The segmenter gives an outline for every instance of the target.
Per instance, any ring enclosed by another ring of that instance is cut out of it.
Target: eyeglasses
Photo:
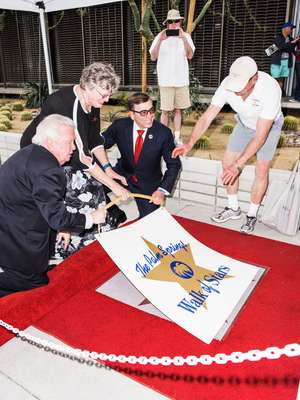
[[[111,93],[106,94],[102,94],[96,86],[95,86],[91,89],[94,89],[99,95],[102,99],[105,99],[106,97],[108,100],[111,95]]]
[[[146,117],[148,114],[153,115],[155,112],[155,108],[153,107],[148,110],[140,110],[142,111],[131,110],[132,112],[137,113],[141,116],[144,117]]]
[[[167,22],[168,24],[177,23],[181,21],[180,19],[175,19],[177,20],[167,20]]]

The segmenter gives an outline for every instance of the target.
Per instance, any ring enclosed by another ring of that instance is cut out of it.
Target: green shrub
[[[161,110],[156,109],[155,114],[155,119],[158,121],[160,121],[161,115],[162,114]]]
[[[0,115],[4,115],[11,120],[12,118],[12,112],[7,110],[0,110]]]
[[[2,131],[6,132],[8,129],[4,124],[0,123],[0,131]]]
[[[0,124],[4,125],[3,124],[8,128],[6,129],[11,129],[12,125],[10,120],[5,116],[3,114],[3,117],[0,113]]]
[[[282,129],[286,131],[293,131],[297,130],[298,124],[298,119],[296,117],[290,116],[286,116],[284,119],[284,121]]]
[[[234,125],[230,123],[227,123],[223,124],[223,125],[221,129],[221,133],[226,134],[231,134],[234,128]]]
[[[0,107],[0,111],[10,111],[11,113],[11,108],[7,105],[3,105]]]
[[[41,107],[48,96],[48,90],[47,83],[45,82],[29,82],[25,83],[25,88],[26,92],[24,96],[26,100],[26,107],[29,108],[39,108]]]
[[[277,149],[278,148],[284,147],[285,143],[285,136],[282,132],[281,134],[277,145]]]
[[[17,103],[13,103],[12,106],[12,110],[15,111],[23,111],[24,109],[24,107],[22,103],[20,102],[15,102]]]
[[[210,138],[204,135],[195,143],[194,148],[197,149],[209,149],[210,147]]]
[[[128,103],[128,98],[130,97],[130,93],[125,91],[120,91],[113,95],[113,99],[115,100],[118,105],[124,106],[127,111]]]
[[[117,111],[113,112],[115,111],[111,111],[107,113],[103,116],[103,120],[108,122],[112,122],[111,123],[117,119],[119,119],[121,116],[119,112]]]
[[[214,121],[212,121],[210,126],[217,126],[221,124],[223,120],[223,118],[219,115],[218,115],[212,120]]]
[[[21,113],[21,120],[24,121],[28,121],[32,119],[33,118],[32,113],[31,111],[24,111],[22,112]]]

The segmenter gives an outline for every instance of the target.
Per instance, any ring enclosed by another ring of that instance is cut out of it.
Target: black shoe
[[[106,219],[106,223],[110,225],[111,227],[111,229],[116,229],[120,224],[124,223],[127,219],[125,212],[115,205],[114,205],[108,209],[107,212]]]

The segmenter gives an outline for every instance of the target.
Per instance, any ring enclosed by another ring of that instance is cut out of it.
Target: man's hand
[[[126,189],[122,187],[122,186],[115,182],[114,181],[114,186],[111,187],[112,192],[118,197],[121,197],[121,200],[124,201],[128,200],[130,196],[130,192]]]
[[[117,173],[111,168],[107,168],[105,171],[105,172],[109,177],[113,179],[118,180],[125,186],[129,185],[127,183],[127,182],[126,178],[124,176],[120,175]]]
[[[164,40],[168,39],[168,35],[167,37],[166,32],[167,29],[163,29],[165,30],[161,31],[159,38],[160,41],[164,41]]]
[[[68,232],[59,232],[57,235],[57,241],[58,243],[62,242],[64,250],[67,250],[68,247],[70,242],[71,234]]]
[[[239,175],[240,175],[241,171],[241,170],[236,163],[233,164],[227,167],[223,170],[222,177],[222,181],[224,185],[232,185]]]
[[[175,148],[172,153],[172,158],[176,158],[178,156],[185,156],[192,148],[192,146],[191,145],[187,143],[188,144],[183,144]]]
[[[184,32],[182,28],[179,28],[179,33],[178,37],[181,38],[185,38]]]
[[[101,207],[94,211],[90,214],[93,220],[93,223],[96,224],[104,223],[105,221],[106,215],[106,211],[104,207]]]
[[[152,195],[151,202],[157,205],[162,205],[164,203],[164,199],[165,197],[163,193],[161,191],[157,190],[156,191],[152,193]]]

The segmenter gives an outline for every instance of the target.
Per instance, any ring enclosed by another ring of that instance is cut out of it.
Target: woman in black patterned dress
[[[29,144],[39,122],[48,115],[56,113],[72,118],[76,128],[76,148],[69,163],[64,166],[67,180],[67,189],[65,201],[69,212],[86,214],[106,203],[103,184],[110,188],[113,193],[124,200],[128,199],[128,191],[115,181],[120,181],[123,185],[127,184],[125,178],[114,172],[109,164],[102,166],[104,172],[95,161],[95,156],[98,160],[98,152],[105,142],[100,132],[100,109],[109,99],[113,92],[117,91],[119,84],[119,78],[111,65],[97,62],[83,69],[79,84],[71,87],[62,88],[48,97],[43,106],[39,115],[32,121],[23,134],[21,141],[21,148]],[[95,230],[86,230],[79,236],[72,234],[70,241],[67,233],[59,233],[57,243],[64,239],[64,246],[57,246],[60,256],[65,257],[94,240]],[[110,223],[102,226],[102,230],[110,230]]]

